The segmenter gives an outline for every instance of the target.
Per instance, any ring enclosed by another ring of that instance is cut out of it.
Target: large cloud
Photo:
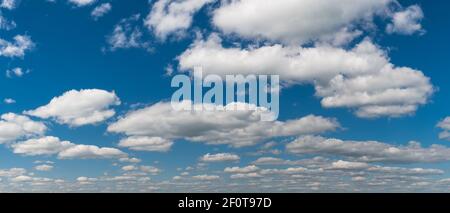
[[[197,67],[202,67],[205,74],[278,74],[285,84],[299,84],[308,83],[313,84],[316,90],[316,96],[322,98],[321,102],[323,106],[328,108],[345,107],[356,109],[356,114],[361,117],[400,116],[413,113],[417,110],[418,106],[426,103],[429,97],[434,91],[429,79],[421,71],[406,67],[397,67],[390,62],[386,53],[367,39],[349,50],[327,46],[320,46],[307,48],[276,45],[242,49],[237,47],[226,48],[222,46],[221,39],[213,33],[207,40],[200,39],[193,43],[190,48],[178,57],[180,71],[189,71]]]
[[[95,124],[103,121],[115,115],[115,111],[109,107],[116,105],[120,105],[120,101],[114,92],[109,92],[104,90],[94,89],[87,89],[85,90],[73,90],[66,92],[61,96],[53,98],[49,103],[34,110],[26,111],[25,114],[34,116],[45,119],[54,118],[58,123],[65,124],[72,126],[80,126],[90,124]]]
[[[45,155],[52,155],[57,154],[59,159],[81,159],[122,158],[127,156],[127,154],[117,149],[113,148],[103,147],[103,148],[92,145],[80,145],[74,144],[68,141],[61,141],[58,137],[47,136],[41,138],[31,139],[14,144],[12,146],[14,153],[24,155],[30,156]]]
[[[340,126],[335,120],[311,115],[298,119],[284,122],[280,121],[266,122],[261,120],[262,110],[248,110],[252,108],[244,103],[231,103],[224,108],[229,109],[233,109],[236,105],[239,110],[188,111],[178,111],[173,109],[171,103],[161,102],[148,107],[131,112],[108,127],[108,132],[123,133],[130,137],[138,136],[159,137],[169,139],[184,139],[196,142],[203,142],[209,144],[227,144],[236,147],[248,146],[253,145],[267,138],[317,133],[334,130]],[[192,103],[187,101],[179,104],[189,105]],[[214,107],[223,108],[223,107],[209,105]]]
[[[345,141],[338,139],[328,139],[321,137],[309,136],[305,136],[299,138],[292,142],[286,145],[286,150],[291,153],[298,154],[314,154],[336,156],[344,157],[366,162],[379,162],[402,163],[419,163],[440,162],[450,160],[450,148],[439,145],[432,145],[427,148],[422,147],[418,142],[411,142],[405,146],[397,146],[375,141]]]
[[[361,22],[362,25],[371,20],[375,15],[383,13],[387,10],[390,3],[395,2],[394,0],[381,0],[377,1],[369,0],[279,0],[275,1],[271,0],[237,0],[233,1],[223,1],[221,6],[213,12],[213,24],[227,34],[236,34],[244,38],[253,39],[262,38],[282,42],[288,44],[302,44],[308,42],[317,40],[324,37],[332,37],[339,33],[343,28],[350,27],[357,25]]]
[[[8,113],[1,115],[0,120],[0,143],[12,142],[18,139],[35,136],[43,135],[47,129],[46,125],[43,123],[34,121],[27,117],[28,116],[19,115],[12,113]]]
[[[211,2],[216,0],[187,0],[183,1],[173,0],[158,0],[153,6],[151,11],[145,20],[145,24],[155,35],[161,39],[165,39],[171,34],[183,34],[185,30],[191,26],[194,13],[201,9],[204,5]]]

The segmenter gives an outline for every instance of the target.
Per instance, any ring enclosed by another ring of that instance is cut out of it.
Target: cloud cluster
[[[287,144],[286,149],[287,152],[295,154],[313,154],[344,157],[364,162],[376,162],[399,163],[422,163],[441,162],[450,160],[450,149],[444,146],[438,145],[432,145],[426,148],[415,142],[411,142],[405,146],[397,146],[385,143],[374,141],[345,141],[338,139],[331,139],[315,136],[303,136],[305,137],[300,137],[294,141]]]
[[[314,85],[317,97],[321,98],[321,105],[327,108],[345,107],[355,109],[358,117],[375,117],[388,116],[395,117],[414,113],[420,105],[425,104],[434,90],[430,80],[421,71],[406,67],[397,67],[391,63],[386,53],[370,41],[366,39],[350,50],[327,46],[319,46],[307,48],[277,45],[244,48],[236,47],[224,48],[221,43],[221,39],[214,33],[206,40],[200,39],[193,43],[190,48],[178,57],[180,71],[189,71],[201,66],[206,74],[279,74],[282,82],[286,84],[301,84],[308,83]]]
[[[174,109],[170,103],[166,102],[161,102],[151,106],[132,111],[108,127],[108,132],[123,133],[131,137],[141,136],[165,138],[169,140],[180,139],[184,139],[195,142],[203,142],[207,144],[227,144],[235,147],[250,146],[269,138],[275,137],[292,136],[307,134],[312,134],[335,130],[340,126],[335,120],[318,116],[311,115],[301,118],[284,122],[280,121],[266,122],[260,120],[264,110],[249,110],[253,108],[245,103],[232,103],[225,106],[218,106],[207,104],[209,108],[220,108],[225,110],[199,111],[179,111]],[[191,105],[190,101],[178,103],[182,105]],[[243,110],[228,110],[236,107]]]
[[[92,145],[80,145],[74,144],[68,141],[61,141],[59,138],[50,136],[40,137],[42,138],[31,139],[13,144],[11,145],[15,154],[27,155],[28,156],[49,155],[53,155],[57,154],[59,159],[100,159],[119,158],[126,157],[127,154],[117,149],[104,147],[102,148]]]
[[[53,98],[47,105],[39,107],[34,110],[24,111],[25,114],[45,119],[53,118],[59,123],[76,127],[91,124],[95,124],[103,121],[115,115],[115,111],[109,107],[121,104],[120,100],[115,93],[97,89],[86,89],[84,90],[71,90],[58,97]]]

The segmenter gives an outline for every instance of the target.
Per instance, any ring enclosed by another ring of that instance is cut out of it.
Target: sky
[[[445,1],[407,0],[278,0],[134,0],[0,0],[0,192],[450,192],[450,102],[448,77],[450,48],[450,22]],[[255,111],[178,112],[172,109],[170,99],[176,88],[171,87],[172,78],[178,74],[191,76],[194,67],[202,67],[204,74],[280,75],[280,113],[277,121],[260,121],[261,114]]]

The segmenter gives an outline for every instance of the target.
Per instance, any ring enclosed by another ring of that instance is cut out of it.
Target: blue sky
[[[402,1],[390,0],[377,2],[348,0],[342,5],[330,3],[310,5],[311,0],[268,2],[258,5],[254,0],[228,1],[202,0],[168,1],[72,0],[2,0],[0,11],[0,98],[0,144],[0,191],[115,191],[174,192],[219,191],[282,192],[399,191],[449,191],[450,130],[448,82],[449,22],[446,2],[411,0]],[[281,89],[279,123],[258,123],[247,117],[234,124],[234,114],[190,115],[170,112],[167,104],[175,89],[170,87],[173,74],[188,74],[194,66],[203,66],[209,74],[280,74],[282,82],[295,81]],[[246,63],[258,62],[259,68],[247,70]],[[274,127],[281,129],[276,135],[263,132]],[[18,35],[30,43],[21,46],[16,40]],[[340,75],[346,80],[340,86],[333,85]],[[351,85],[352,80],[360,80],[364,84]],[[319,87],[333,91],[320,94]],[[352,94],[366,94],[366,99]],[[174,73],[167,74],[169,66]],[[251,144],[242,146],[243,140]]]

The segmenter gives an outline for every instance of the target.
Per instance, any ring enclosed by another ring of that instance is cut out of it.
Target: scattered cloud
[[[417,33],[422,34],[425,32],[420,22],[424,17],[423,11],[422,11],[421,7],[417,5],[414,5],[409,7],[404,10],[394,13],[392,17],[392,23],[388,24],[386,30],[388,33],[392,34],[394,33],[406,35],[411,35]]]
[[[19,35],[18,35],[14,37],[14,41],[12,42],[5,40],[0,38],[0,56],[9,57],[11,58],[16,57],[24,57],[26,52],[32,49],[35,45],[29,36]]]
[[[93,20],[97,20],[101,17],[102,17],[111,11],[112,7],[113,6],[109,3],[104,3],[100,5],[96,7],[95,7],[91,13],[91,16],[95,19]]]
[[[30,73],[30,70],[23,70],[23,69],[19,67],[15,67],[17,68],[10,69],[6,71],[6,75],[8,78],[19,77],[19,78],[25,75],[26,74]]]
[[[16,102],[14,99],[10,98],[5,98],[4,101],[5,104],[15,104]]]
[[[107,38],[107,42],[109,45],[109,50],[114,51],[118,49],[140,48],[145,49],[149,52],[151,50],[149,42],[143,41],[143,34],[140,25],[137,24],[140,19],[140,15],[136,14],[128,18],[122,19],[119,23],[115,25],[113,32]]]
[[[158,0],[153,6],[150,12],[145,20],[145,24],[159,39],[165,40],[169,35],[174,34],[178,36],[183,36],[185,32],[192,24],[193,15],[205,5],[216,0],[188,0],[184,1],[168,0]]]

